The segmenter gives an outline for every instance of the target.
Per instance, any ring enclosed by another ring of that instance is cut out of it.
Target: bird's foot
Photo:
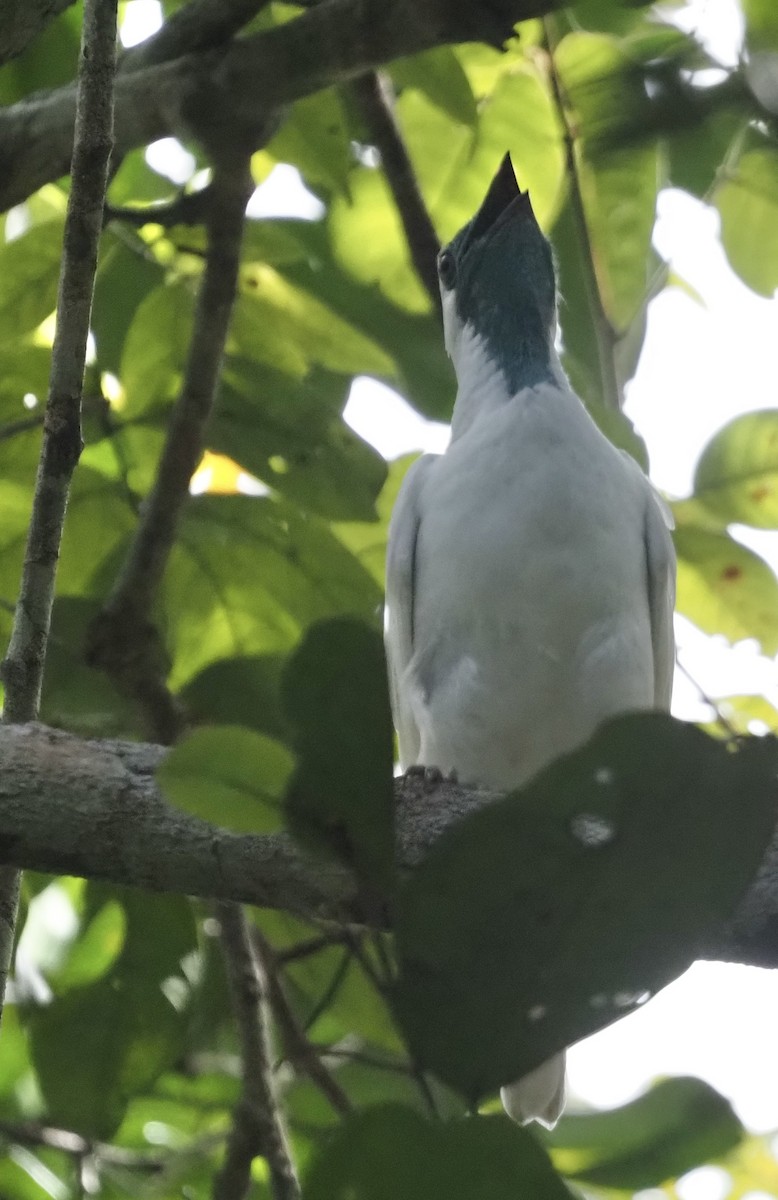
[[[456,769],[446,774],[437,766],[422,764],[411,764],[405,774],[410,777],[419,779],[425,791],[432,790],[443,782],[458,783]]]

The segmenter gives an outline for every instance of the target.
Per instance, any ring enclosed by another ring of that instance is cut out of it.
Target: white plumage
[[[393,706],[403,768],[420,763],[456,772],[460,781],[505,790],[517,787],[556,757],[584,742],[605,718],[629,710],[669,707],[674,659],[672,624],[675,560],[664,508],[639,467],[604,437],[570,388],[553,348],[554,325],[548,330],[543,377],[531,386],[512,388],[499,349],[480,328],[477,303],[472,321],[455,287],[442,286],[446,343],[459,380],[449,449],[441,456],[425,455],[411,467],[400,493],[391,523],[387,572],[387,645]],[[564,1054],[501,1092],[507,1110],[516,1120],[556,1121],[564,1102]],[[484,246],[471,238],[463,254],[484,254]],[[495,223],[499,232],[517,215],[509,210]],[[480,241],[492,240],[493,221]]]

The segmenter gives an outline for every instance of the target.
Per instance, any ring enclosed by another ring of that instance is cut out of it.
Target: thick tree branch
[[[0,6],[0,65],[22,53],[29,43],[60,13],[75,3],[77,0],[5,0]]]
[[[205,448],[205,432],[214,402],[237,284],[245,209],[252,187],[247,158],[243,154],[234,164],[217,167],[210,193],[212,201],[207,208],[208,248],[181,393],[172,413],[153,487],[145,503],[130,550],[108,601],[90,628],[85,652],[91,665],[102,667],[121,690],[141,703],[159,740],[171,743],[181,730],[183,718],[179,706],[165,685],[166,665],[164,648],[150,615],[173,545],[180,516],[189,494],[189,483]]]
[[[379,152],[382,166],[402,223],[414,267],[435,308],[440,309],[440,297],[436,261],[440,245],[419,187],[418,181],[393,113],[390,96],[385,89],[385,83],[376,72],[369,72],[354,81],[352,88],[370,139]]]
[[[261,145],[273,113],[287,103],[386,64],[395,59],[447,43],[481,40],[497,46],[511,35],[514,23],[553,10],[559,0],[371,0],[328,0],[278,27],[230,42],[220,49],[187,55],[124,73],[117,79],[115,131],[117,156],[164,136],[195,136],[211,154],[252,136],[255,146]],[[75,100],[72,86],[35,96],[0,112],[0,210],[5,210],[69,171]]]
[[[241,1049],[242,1079],[241,1094],[233,1116],[233,1124],[227,1143],[224,1162],[214,1181],[213,1200],[241,1200],[249,1190],[252,1160],[261,1155],[266,1159],[270,1178],[270,1187],[274,1200],[300,1200],[300,1190],[274,1090],[270,1045],[267,1027],[268,1007],[266,994],[268,982],[254,948],[246,917],[240,905],[222,902],[216,908]]]
[[[4,721],[11,723],[34,721],[38,715],[60,547],[71,480],[81,452],[81,405],[85,360],[112,135],[117,0],[87,0],[84,8],[72,164],[72,184],[67,207],[51,372],[41,448],[19,592],[8,649],[1,668],[5,687]],[[12,950],[19,891],[18,873],[5,867],[0,872],[0,1014]]]
[[[284,836],[235,836],[169,807],[156,788],[154,772],[166,753],[161,746],[119,741],[87,741],[40,725],[0,726],[0,861],[8,866],[100,879],[150,890],[245,902],[289,911],[309,919],[333,921],[343,925],[365,923],[365,912],[352,876],[337,864],[309,857]],[[758,877],[728,928],[710,942],[703,957],[772,968],[778,967],[778,835],[767,853]],[[494,798],[445,781],[430,790],[418,778],[408,777],[396,783],[399,863],[410,869],[449,825]]]

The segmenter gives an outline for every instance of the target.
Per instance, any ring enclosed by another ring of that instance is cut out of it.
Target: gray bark
[[[0,862],[15,867],[105,880],[150,890],[237,901],[287,910],[304,917],[359,925],[366,917],[354,880],[344,867],[303,853],[286,835],[258,836],[234,835],[170,807],[158,792],[153,774],[167,751],[156,745],[117,741],[88,741],[39,725],[0,727]],[[447,781],[430,788],[412,776],[396,783],[399,863],[410,870],[448,825],[495,798],[488,793],[470,791]],[[704,957],[767,967],[778,967],[778,839],[770,847],[759,876],[727,930],[711,940]]]

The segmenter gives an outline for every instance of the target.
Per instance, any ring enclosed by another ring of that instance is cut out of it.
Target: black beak
[[[509,153],[506,153],[494,177],[484,200],[473,221],[470,232],[470,239],[475,239],[484,235],[510,214],[522,213],[528,215],[533,215],[528,192],[522,192],[517,182]]]

